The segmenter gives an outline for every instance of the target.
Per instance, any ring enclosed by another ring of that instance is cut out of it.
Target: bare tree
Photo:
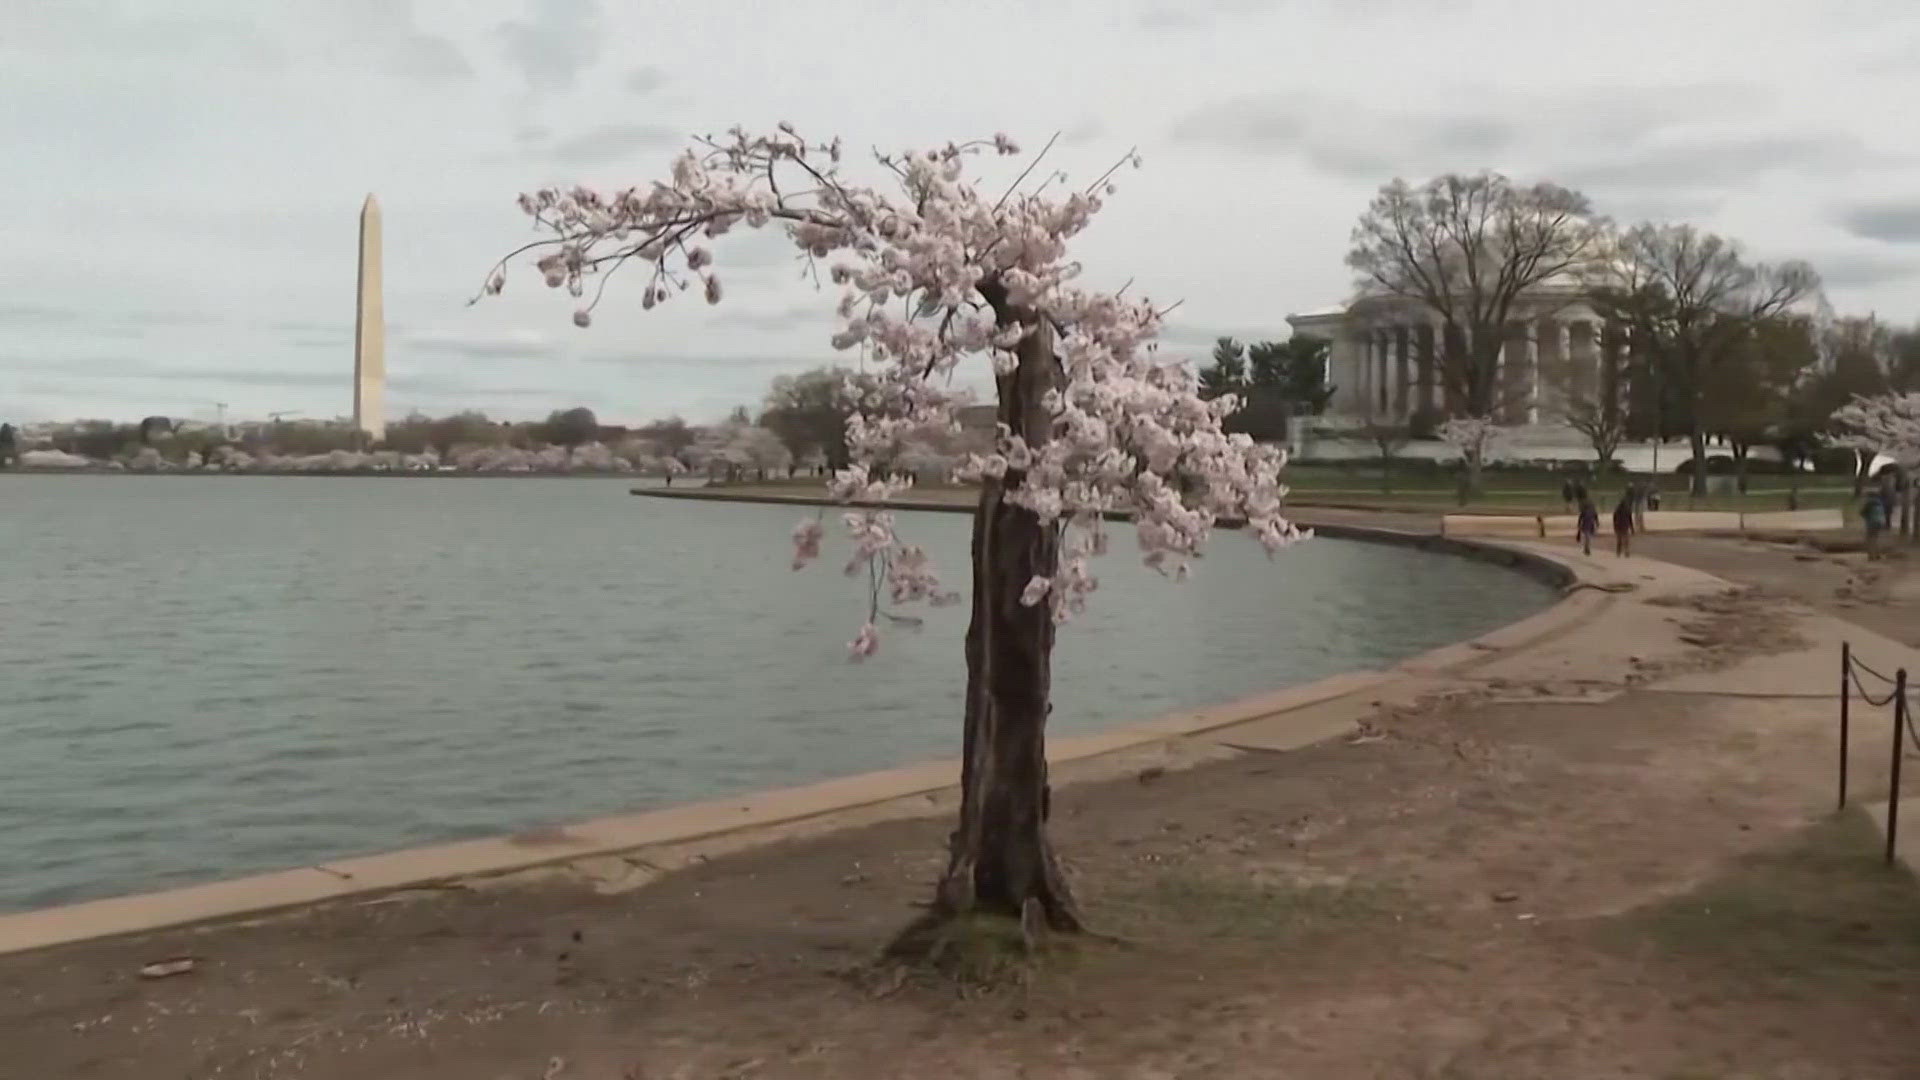
[[[1358,273],[1361,293],[1396,297],[1419,304],[1441,320],[1443,329],[1435,375],[1453,415],[1496,417],[1511,401],[1498,376],[1508,325],[1517,314],[1523,297],[1551,279],[1583,276],[1604,235],[1604,220],[1595,217],[1584,194],[1546,182],[1519,187],[1497,172],[1468,176],[1448,173],[1416,188],[1398,179],[1382,187],[1353,230],[1347,265]]]
[[[1623,410],[1611,406],[1600,396],[1577,395],[1568,402],[1562,414],[1566,424],[1587,439],[1596,456],[1596,472],[1603,472],[1612,463],[1616,452],[1626,433],[1625,415]]]
[[[1370,419],[1352,430],[1351,436],[1354,440],[1365,442],[1379,459],[1382,491],[1389,494],[1392,490],[1392,474],[1394,461],[1411,440],[1411,428],[1405,423],[1374,419]]]
[[[1588,298],[1594,307],[1627,328],[1640,362],[1662,388],[1661,400],[1677,402],[1689,434],[1693,466],[1693,493],[1706,493],[1706,438],[1713,418],[1708,396],[1719,368],[1734,361],[1760,325],[1820,296],[1819,277],[1807,263],[1794,261],[1773,265],[1746,262],[1735,243],[1689,226],[1646,223],[1618,235],[1606,264],[1599,266]]]

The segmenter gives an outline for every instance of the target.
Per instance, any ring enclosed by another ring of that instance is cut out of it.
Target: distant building
[[[1397,295],[1363,294],[1348,304],[1287,316],[1294,332],[1330,342],[1327,378],[1337,388],[1326,413],[1335,419],[1404,421],[1422,410],[1439,419],[1462,414],[1461,403],[1452,399],[1439,372],[1436,350],[1441,347],[1444,323],[1438,313],[1420,303]],[[1570,402],[1597,400],[1608,364],[1617,372],[1624,363],[1624,337],[1616,326],[1608,326],[1583,299],[1583,289],[1575,282],[1550,280],[1523,294],[1506,331],[1497,369],[1497,421],[1516,426],[1559,427]]]

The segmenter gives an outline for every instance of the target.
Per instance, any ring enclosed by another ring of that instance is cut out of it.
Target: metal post
[[[1848,767],[1850,716],[1851,663],[1850,642],[1842,642],[1841,690],[1840,696],[1839,779],[1838,810],[1846,808],[1848,793]]]
[[[1894,864],[1899,810],[1903,743],[1907,718],[1906,688],[1907,678],[1906,668],[1897,670],[1893,718],[1893,733],[1885,856],[1886,864]]]

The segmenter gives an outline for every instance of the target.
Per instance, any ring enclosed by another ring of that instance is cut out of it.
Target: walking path
[[[1136,946],[1086,946],[1010,980],[982,955],[971,993],[865,963],[937,871],[952,795],[938,790],[772,830],[781,843],[702,842],[567,862],[526,873],[326,905],[247,924],[106,940],[0,958],[0,1076],[184,1076],[612,1079],[630,1077],[1259,1077],[1920,1076],[1920,888],[1877,862],[1877,835],[1859,815],[1833,816],[1838,642],[1848,640],[1875,666],[1920,665],[1904,578],[1861,579],[1851,563],[1763,545],[1658,537],[1633,559],[1583,558],[1565,544],[1515,545],[1567,561],[1591,584],[1564,613],[1354,680],[1339,694],[1168,729],[1167,738],[1061,764],[1054,830],[1090,913]],[[1881,797],[1891,728],[1883,714],[1855,716],[1856,800]],[[189,974],[143,981],[140,965],[180,954],[197,958]]]

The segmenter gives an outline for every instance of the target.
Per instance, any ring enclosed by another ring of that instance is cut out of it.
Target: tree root
[[[1628,582],[1611,582],[1611,584],[1595,584],[1589,580],[1583,580],[1574,584],[1569,584],[1565,590],[1561,590],[1561,596],[1571,596],[1584,588],[1591,588],[1596,592],[1633,592],[1639,588],[1638,584],[1628,584]]]

